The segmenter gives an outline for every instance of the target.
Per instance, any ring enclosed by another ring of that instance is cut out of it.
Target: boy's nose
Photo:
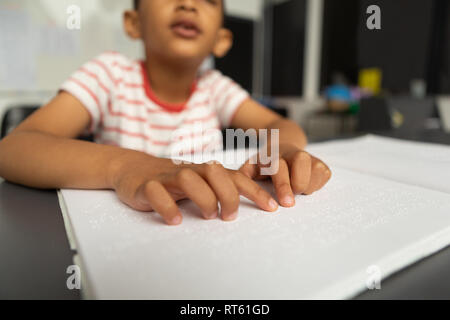
[[[197,1],[195,0],[177,0],[177,10],[195,11],[197,10],[195,2]]]

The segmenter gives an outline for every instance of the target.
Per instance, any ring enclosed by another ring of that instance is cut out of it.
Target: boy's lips
[[[172,31],[177,35],[184,38],[191,39],[196,38],[201,32],[200,28],[198,27],[196,23],[190,20],[179,20],[174,23],[171,26]]]

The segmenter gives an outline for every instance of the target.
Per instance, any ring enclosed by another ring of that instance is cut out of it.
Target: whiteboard
[[[127,38],[122,26],[122,16],[124,11],[131,7],[131,0],[21,0],[1,0],[0,5],[0,92],[21,91],[29,92],[54,91],[60,86],[62,82],[84,63],[101,53],[105,51],[119,51],[133,59],[142,57],[143,50],[141,43]],[[71,17],[67,10],[73,4],[80,8],[81,25],[79,30],[70,30],[67,26],[67,20]]]

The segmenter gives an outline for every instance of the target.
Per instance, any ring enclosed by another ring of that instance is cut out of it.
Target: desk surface
[[[56,191],[45,191],[28,188],[9,183],[0,178],[0,299],[79,299],[81,294],[77,291],[71,291],[67,289],[66,282],[68,275],[66,273],[67,267],[73,264],[73,253],[70,249],[57,197]]]
[[[80,292],[68,290],[66,284],[67,277],[66,270],[72,263],[74,252],[70,250],[58,201],[56,191],[45,191],[28,188],[6,182],[0,179],[0,299],[80,299]],[[450,268],[450,246],[440,252],[417,263],[395,274],[382,282],[382,290],[368,291],[360,295],[356,299],[450,299],[450,278],[447,273]],[[450,135],[428,134],[429,139],[421,138],[422,141],[443,143],[450,144]]]

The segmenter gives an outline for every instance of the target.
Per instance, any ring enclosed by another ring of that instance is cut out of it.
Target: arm
[[[331,177],[331,171],[325,163],[304,151],[307,144],[307,139],[303,131],[298,125],[291,121],[280,116],[251,99],[248,99],[241,105],[233,119],[232,126],[246,130],[252,128],[257,130],[266,128],[270,130],[275,129],[279,129],[279,139],[278,143],[279,153],[279,158],[271,161],[278,161],[278,171],[270,177],[273,181],[280,204],[287,207],[293,206],[295,203],[294,193],[298,195],[303,194],[309,195],[320,189],[328,182]],[[253,165],[248,162],[240,169],[243,173],[250,177],[259,179],[268,178],[260,175],[261,164]],[[271,145],[270,138],[267,147],[270,155]]]
[[[66,93],[61,93],[51,102],[36,112],[0,142],[0,176],[12,182],[32,187],[45,189],[66,188],[91,189],[108,189],[112,188],[109,176],[111,169],[111,160],[128,154],[129,156],[142,157],[140,153],[110,146],[96,144],[79,140],[75,140],[89,124],[90,117],[86,109],[79,106],[79,102],[73,97]]]
[[[0,142],[0,176],[12,182],[38,188],[111,189],[115,191],[122,202],[139,211],[157,211],[169,225],[181,224],[182,216],[175,201],[188,198],[198,205],[204,218],[209,219],[218,217],[218,203],[220,203],[222,219],[227,221],[236,219],[240,195],[247,197],[264,210],[273,211],[277,209],[277,205],[271,196],[245,175],[237,171],[227,170],[218,164],[210,164],[199,165],[189,164],[177,165],[170,160],[157,158],[137,151],[75,140],[90,123],[90,115],[80,102],[68,93],[62,92],[52,101],[27,119],[7,137]]]
[[[286,144],[293,145],[303,150],[307,144],[307,139],[305,133],[297,124],[290,120],[284,118],[253,100],[249,99],[244,102],[235,115],[232,121],[232,126],[236,128],[242,128],[243,130],[252,129],[260,130],[261,129],[279,129],[280,136],[280,145]]]

